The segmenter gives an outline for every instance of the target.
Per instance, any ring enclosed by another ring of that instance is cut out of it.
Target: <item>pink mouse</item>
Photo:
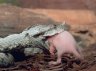
[[[51,50],[49,50],[52,56],[53,55],[54,57],[54,52],[56,48],[57,52],[57,61],[50,61],[49,64],[56,64],[61,63],[61,59],[63,54],[66,53],[70,53],[74,55],[75,55],[76,58],[82,59],[82,55],[81,55],[77,46],[77,44],[73,36],[67,31],[63,31],[61,32],[56,34],[52,36],[49,36],[47,40],[48,40],[49,45],[49,49]]]

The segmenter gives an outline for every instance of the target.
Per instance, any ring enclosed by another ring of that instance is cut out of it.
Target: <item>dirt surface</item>
[[[17,33],[22,32],[25,28],[29,28],[28,27],[33,25],[36,24],[51,24],[55,22],[47,16],[44,16],[46,15],[36,13],[27,9],[14,6],[13,6],[9,4],[1,4],[0,7],[0,36],[3,37],[1,36],[6,36],[13,33]]]
[[[56,21],[61,21],[59,22],[64,21],[65,21],[70,24],[91,24],[95,23],[96,25],[96,19],[95,21],[96,15],[96,0],[50,0],[52,1],[48,0],[28,0],[30,1],[24,0],[20,0],[21,2],[21,6],[25,8],[30,8],[36,12],[39,13],[44,14],[50,17]]]
[[[39,54],[37,54],[34,56],[27,58],[22,61],[17,62],[16,61],[14,65],[8,68],[0,68],[0,71],[95,71],[96,69],[96,44],[92,44],[94,45],[90,45],[90,47],[86,47],[88,48],[84,50],[85,56],[85,60],[83,61],[76,60],[74,57],[70,56],[69,57],[66,55],[62,57],[62,64],[54,65],[56,66],[52,65],[50,65],[52,66],[48,65],[48,63],[50,60],[54,60],[52,58],[51,59],[49,55]]]

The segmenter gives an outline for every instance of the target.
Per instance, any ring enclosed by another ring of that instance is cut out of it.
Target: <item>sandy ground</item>
[[[28,1],[24,0],[20,0],[21,2],[21,6],[25,8],[29,8],[33,10],[38,13],[47,15],[48,16],[57,21],[65,21],[69,23],[70,24],[91,24],[96,23],[96,19],[95,21],[96,15],[96,0],[50,0],[52,1],[46,0],[30,0]]]

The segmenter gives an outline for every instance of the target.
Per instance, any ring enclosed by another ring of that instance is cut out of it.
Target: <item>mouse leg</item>
[[[80,55],[78,51],[74,50],[72,51],[73,55],[76,55],[74,56],[78,59],[82,59],[82,56]]]
[[[54,56],[55,55],[54,50],[55,52],[55,47],[51,44],[49,47],[49,49],[51,56]]]
[[[57,53],[57,61],[51,61],[50,60],[49,65],[55,65],[61,63],[61,59],[64,52],[60,50],[58,50]]]

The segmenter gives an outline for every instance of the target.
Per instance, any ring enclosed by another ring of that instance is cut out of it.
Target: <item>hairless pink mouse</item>
[[[61,63],[61,59],[63,54],[65,53],[69,53],[73,54],[76,58],[82,59],[83,58],[81,54],[80,53],[79,51],[78,53],[78,49],[76,41],[72,35],[70,35],[72,34],[67,31],[63,31],[61,32],[56,34],[52,36],[51,36],[47,39],[49,43],[49,50],[52,56],[53,55],[54,57],[54,52],[56,48],[57,52],[57,61],[50,61],[49,64],[56,64]]]

